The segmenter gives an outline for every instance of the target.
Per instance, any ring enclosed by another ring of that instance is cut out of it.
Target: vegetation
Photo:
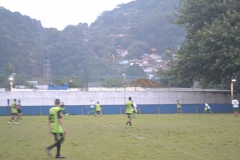
[[[239,127],[239,119],[233,117],[233,115],[222,114],[206,115],[201,114],[187,115],[138,115],[133,121],[134,128],[125,128],[125,123],[127,119],[126,115],[103,115],[102,119],[98,118],[94,119],[93,116],[65,116],[63,119],[67,132],[66,138],[61,148],[61,153],[69,159],[114,159],[118,160],[135,159],[163,159],[167,160],[178,159],[183,159],[188,160],[197,159],[214,160],[212,159],[224,160],[229,159],[238,160],[239,144],[237,140],[240,134]],[[0,117],[0,121],[6,123],[0,123],[1,132],[0,155],[0,159],[8,160],[17,159],[21,160],[30,159],[40,160],[45,159],[51,159],[45,152],[44,148],[54,143],[53,136],[50,135],[46,116],[25,116],[19,125],[8,125],[7,121],[10,117]],[[54,157],[57,149],[52,149],[52,154]]]
[[[85,23],[80,23],[75,26],[68,26],[62,31],[52,28],[43,28],[40,21],[24,16],[17,12],[13,13],[1,7],[0,11],[0,66],[2,66],[0,70],[0,87],[6,86],[8,83],[6,79],[9,75],[9,71],[4,69],[5,64],[9,64],[13,66],[19,79],[15,84],[28,80],[37,80],[41,84],[45,84],[48,82],[44,78],[44,73],[46,76],[46,60],[50,60],[52,82],[58,79],[68,79],[74,75],[83,79],[87,75],[90,81],[100,81],[104,80],[103,76],[109,77],[122,74],[127,68],[119,65],[119,62],[125,59],[140,58],[141,54],[153,52],[162,56],[168,46],[174,49],[183,41],[185,32],[183,28],[170,23],[175,18],[172,14],[174,11],[174,6],[178,5],[180,0],[137,0],[128,3],[119,5],[111,11],[105,11],[98,17],[96,21],[89,26]],[[117,57],[116,48],[121,49],[129,50],[129,54],[126,58]],[[128,74],[134,75],[134,71],[130,69]],[[111,72],[116,69],[118,73]]]
[[[216,0],[212,1],[204,0],[183,0],[178,8],[178,11],[176,15],[178,19],[175,23],[186,28],[187,32],[186,38],[180,50],[176,54],[178,58],[177,60],[171,60],[169,74],[174,75],[177,81],[193,83],[193,81],[199,81],[205,86],[220,84],[231,81],[231,78],[239,78],[240,62],[240,36],[240,1],[236,0]]]

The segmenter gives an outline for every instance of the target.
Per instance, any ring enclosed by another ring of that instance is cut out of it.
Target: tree
[[[137,64],[133,64],[133,65],[128,67],[126,71],[126,74],[129,75],[133,76],[134,77],[146,77],[146,74],[141,67]]]
[[[239,54],[240,48],[240,2],[237,0],[216,0],[212,1],[204,0],[184,0],[178,9],[179,13],[177,16],[178,18],[176,24],[187,27],[187,35],[185,40],[179,51],[176,54],[178,58],[177,60],[172,58],[169,64],[170,68],[168,74],[173,75],[177,78],[177,81],[183,81],[192,83],[194,81],[199,81],[206,86],[210,84],[220,84],[224,81],[229,81],[233,76],[237,76],[239,74],[240,66],[240,58]]]
[[[15,70],[13,65],[9,63],[7,63],[4,67],[6,71],[8,74],[9,75],[13,74],[14,73],[14,69]]]
[[[112,78],[108,79],[107,79],[100,84],[104,87],[110,88],[113,87],[123,87],[124,85],[124,83],[122,79]]]

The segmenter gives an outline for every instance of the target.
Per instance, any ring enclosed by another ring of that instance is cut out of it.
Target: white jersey
[[[205,108],[210,109],[211,109],[209,105],[206,103],[205,104]]]
[[[90,104],[89,102],[90,108],[94,108],[95,104],[94,102],[90,102]]]
[[[233,99],[232,102],[233,108],[238,108],[239,106],[239,101],[235,99]]]
[[[137,111],[137,107],[136,103],[133,103],[133,104],[134,109],[131,110],[135,111],[133,110]]]

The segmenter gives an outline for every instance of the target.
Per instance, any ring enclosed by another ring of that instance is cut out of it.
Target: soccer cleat
[[[134,126],[130,126],[133,128],[134,128]]]
[[[13,122],[18,125],[20,123],[17,122]]]
[[[9,122],[8,120],[8,124],[11,124],[10,120]]]
[[[65,158],[67,157],[61,156],[56,156],[55,158],[60,159]]]
[[[48,156],[51,156],[51,152],[49,148],[45,148],[45,150]]]

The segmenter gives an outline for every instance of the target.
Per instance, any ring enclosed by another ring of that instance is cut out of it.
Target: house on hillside
[[[116,51],[119,57],[124,57],[128,54],[128,50],[116,49]]]
[[[153,60],[157,60],[163,58],[159,55],[155,54],[150,54],[149,57]]]

